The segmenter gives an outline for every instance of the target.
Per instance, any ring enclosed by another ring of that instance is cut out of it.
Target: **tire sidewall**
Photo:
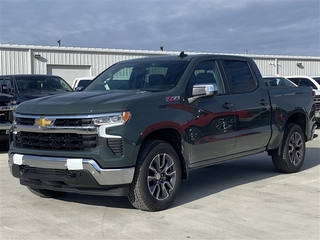
[[[301,167],[304,161],[306,149],[304,137],[304,135],[301,129],[298,125],[293,125],[289,131],[285,140],[283,148],[283,155],[282,153],[283,158],[292,172],[298,172]],[[301,161],[296,165],[295,165],[290,161],[289,154],[289,142],[291,137],[295,132],[299,133],[303,140],[303,157]]]
[[[150,151],[146,156],[141,166],[140,170],[140,174],[138,180],[140,185],[143,190],[143,196],[142,196],[147,203],[147,205],[151,205],[156,207],[159,210],[167,208],[174,200],[176,196],[180,186],[181,180],[181,168],[179,159],[177,154],[171,145],[165,142],[159,142],[159,144]],[[174,163],[174,167],[176,172],[176,179],[173,191],[172,191],[167,199],[162,200],[158,200],[150,193],[147,180],[148,178],[149,166],[154,157],[159,154],[164,154],[162,153],[168,154],[172,159]]]

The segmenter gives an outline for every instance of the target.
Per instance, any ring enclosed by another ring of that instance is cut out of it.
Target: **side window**
[[[218,94],[222,94],[225,93],[225,90],[218,67],[216,61],[207,61],[199,64],[194,71],[192,76],[188,83],[187,87],[187,91],[188,95],[191,95],[193,85],[198,84],[205,84],[203,83],[210,84],[215,83],[217,86],[218,90]]]
[[[245,61],[223,60],[227,76],[230,82],[232,88],[232,92],[235,93],[251,92],[255,89],[257,85],[255,81],[249,66],[247,62]]]

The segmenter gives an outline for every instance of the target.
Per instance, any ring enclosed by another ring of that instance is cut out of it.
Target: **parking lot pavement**
[[[269,239],[297,239],[320,240],[320,212],[320,136],[312,141],[307,143],[307,150],[305,162],[300,172],[293,174],[282,174],[275,171],[270,157],[265,153],[202,169],[192,171],[189,180],[183,182],[177,198],[173,205],[167,210],[159,212],[144,212],[133,208],[125,197],[109,197],[69,194],[58,199],[44,199],[31,194],[26,187],[19,185],[18,179],[13,178],[9,172],[6,153],[0,153],[0,177],[1,181],[0,214],[0,239],[28,239],[32,240],[71,239]],[[320,135],[320,129],[315,132]]]

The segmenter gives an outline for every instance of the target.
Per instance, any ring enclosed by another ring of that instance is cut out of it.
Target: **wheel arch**
[[[289,116],[288,121],[287,119],[286,126],[289,123],[294,123],[300,126],[304,134],[305,140],[306,142],[308,139],[306,133],[306,123],[307,125],[306,115],[305,113],[297,112]]]
[[[266,151],[268,151],[268,155],[270,155],[274,154],[275,150],[279,155],[280,153],[280,148],[279,148],[282,143],[284,135],[284,131],[288,125],[288,124],[293,123],[299,125],[302,130],[304,134],[305,141],[307,142],[308,138],[306,134],[307,122],[306,118],[306,114],[301,112],[295,112],[288,116],[284,126],[283,131],[279,132],[278,134],[278,138],[274,139],[275,140],[268,144],[272,146],[274,146]]]
[[[184,148],[182,143],[183,139],[183,137],[177,129],[171,128],[164,128],[162,129],[158,129],[148,133],[148,135],[146,135],[142,141],[141,146],[139,152],[143,149],[143,145],[146,141],[153,140],[161,140],[166,142],[170,144],[175,150],[179,158],[179,160],[181,165],[182,179],[186,180],[187,178],[188,180],[188,169],[184,154]]]

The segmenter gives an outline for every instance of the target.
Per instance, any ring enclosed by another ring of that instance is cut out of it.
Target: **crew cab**
[[[268,88],[253,60],[247,57],[222,55],[188,55],[181,51],[180,55],[175,55],[134,59],[116,63],[104,71],[80,91],[62,95],[50,96],[25,102],[19,105],[16,110],[9,153],[9,165],[12,175],[20,180],[20,184],[27,186],[32,193],[42,197],[59,197],[69,192],[98,195],[126,195],[134,207],[148,211],[156,211],[168,208],[174,200],[178,192],[181,181],[187,179],[191,170],[216,164],[265,151],[271,156],[275,168],[282,172],[289,173],[298,172],[304,161],[306,150],[305,142],[313,139],[315,129],[314,102],[310,88],[286,87]]]

